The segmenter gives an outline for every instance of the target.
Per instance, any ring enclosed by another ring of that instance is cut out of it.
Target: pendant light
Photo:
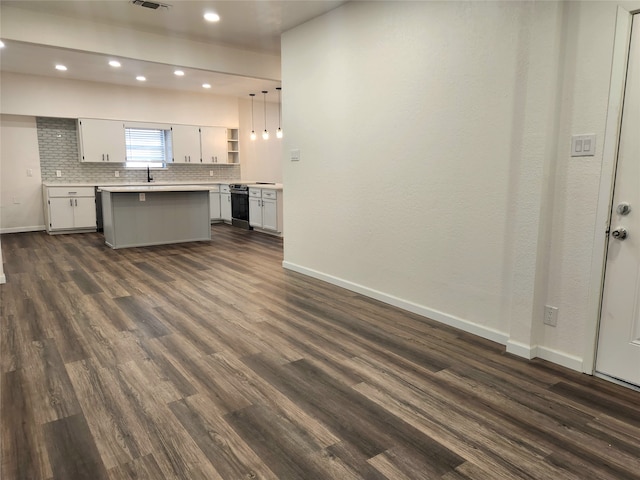
[[[251,111],[252,117],[251,115],[252,121],[252,129],[250,137],[251,141],[256,140],[256,134],[254,128],[254,100],[255,94],[251,93],[253,94],[249,94],[251,98]]]
[[[266,127],[266,95],[269,91],[262,91],[263,95],[264,113],[264,124],[265,128],[262,134],[262,138],[265,140],[269,140],[269,134]]]
[[[283,138],[283,133],[281,127],[281,87],[275,87],[278,92],[278,101],[279,113],[278,124],[278,128],[276,132],[276,137],[279,139]]]

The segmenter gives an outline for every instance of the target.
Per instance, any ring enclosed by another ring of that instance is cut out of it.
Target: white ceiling
[[[166,37],[234,47],[257,52],[280,55],[280,37],[283,32],[318,16],[343,4],[345,0],[298,0],[294,1],[248,0],[220,1],[162,0],[158,3],[172,4],[170,8],[150,9],[132,5],[130,0],[17,0],[2,0],[0,5],[45,13],[150,33],[160,34]],[[222,95],[243,96],[252,91],[271,90],[279,84],[275,82],[186,68],[181,66],[146,62],[134,59],[120,59],[122,66],[119,70],[108,66],[109,57],[93,52],[57,48],[53,47],[5,40],[6,47],[0,50],[0,67],[2,71],[129,85],[142,86],[135,79],[135,75],[144,75],[149,79],[143,84],[149,87],[213,93]],[[221,16],[220,22],[210,23],[203,21],[205,11],[214,11]],[[58,72],[51,67],[56,63],[62,63],[71,68],[65,72]],[[177,66],[186,72],[184,77],[176,77],[173,73]],[[212,84],[211,90],[204,90],[201,83]]]

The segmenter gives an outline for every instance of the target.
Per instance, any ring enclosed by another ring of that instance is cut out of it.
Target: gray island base
[[[168,186],[152,185],[150,186],[109,186],[101,187],[104,235],[106,244],[114,249],[211,240],[209,187],[192,185],[174,185]]]

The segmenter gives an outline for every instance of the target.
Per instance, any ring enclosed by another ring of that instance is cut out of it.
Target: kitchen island
[[[113,249],[210,240],[211,240],[209,191],[211,187],[199,185],[149,185],[137,186],[129,185],[127,186],[108,186],[98,187],[101,192],[105,243]]]

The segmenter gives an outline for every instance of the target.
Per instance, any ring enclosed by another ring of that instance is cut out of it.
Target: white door
[[[228,193],[220,193],[220,199],[221,217],[223,221],[231,222],[232,218],[231,201],[231,195]]]
[[[597,372],[640,386],[640,15],[635,15],[633,23],[619,147],[606,266],[596,366]],[[625,213],[625,205],[629,205],[629,211]]]
[[[96,226],[96,208],[95,197],[79,197],[73,199],[74,203],[74,228],[92,228]]]
[[[263,228],[269,230],[278,231],[277,212],[277,204],[276,200],[267,199],[263,200],[262,218]]]
[[[173,163],[201,163],[200,140],[200,134],[199,127],[186,125],[175,125],[171,127],[172,137]]]
[[[49,211],[50,229],[67,229],[74,228],[74,213],[73,198],[65,197],[54,197],[49,199]]]
[[[249,197],[249,224],[252,226],[262,228],[263,219],[261,198]]]
[[[201,145],[202,163],[228,163],[227,144],[227,129],[223,127],[201,127]]]

